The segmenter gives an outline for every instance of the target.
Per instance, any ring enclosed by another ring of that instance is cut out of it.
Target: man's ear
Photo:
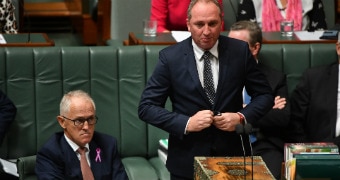
[[[338,56],[340,56],[340,42],[337,42],[336,45],[336,51]]]
[[[64,129],[66,128],[65,123],[65,119],[61,116],[57,116],[57,120],[60,126]]]
[[[186,22],[188,31],[190,32],[189,20],[190,19],[186,18]]]
[[[256,44],[255,42],[254,48],[253,55],[258,55],[261,48],[261,44],[258,42]]]

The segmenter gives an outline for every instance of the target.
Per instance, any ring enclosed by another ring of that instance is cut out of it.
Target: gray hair
[[[91,102],[93,106],[94,110],[96,110],[95,104],[93,100],[88,93],[85,92],[81,90],[73,90],[75,91],[71,91],[65,94],[61,100],[60,105],[60,115],[64,115],[69,113],[70,109],[71,102],[73,97],[80,97]]]

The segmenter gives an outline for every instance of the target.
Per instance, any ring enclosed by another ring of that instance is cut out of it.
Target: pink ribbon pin
[[[98,161],[101,162],[101,158],[100,155],[101,149],[99,148],[96,149],[97,154],[95,160],[97,163]]]

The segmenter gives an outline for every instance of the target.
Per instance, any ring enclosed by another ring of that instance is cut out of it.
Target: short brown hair
[[[191,11],[194,5],[199,2],[207,2],[205,3],[211,2],[215,4],[218,8],[220,12],[219,13],[222,20],[222,13],[223,11],[218,1],[216,0],[191,0],[191,1],[188,8],[187,13],[187,18],[190,20],[192,18]]]

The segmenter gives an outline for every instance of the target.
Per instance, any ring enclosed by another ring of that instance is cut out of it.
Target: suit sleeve
[[[117,149],[117,142],[115,139],[113,142],[114,151],[111,153],[113,153],[113,157],[112,166],[113,167],[112,172],[112,180],[128,180],[128,178],[124,167],[120,158],[120,156]]]
[[[189,116],[184,115],[176,112],[171,112],[164,108],[172,87],[169,66],[166,55],[161,51],[159,56],[159,60],[152,75],[148,81],[146,86],[142,94],[140,102],[138,109],[138,114],[140,119],[155,126],[181,138],[182,138],[184,134],[184,130],[186,126]]]
[[[282,74],[280,77],[279,81],[275,88],[273,89],[273,93],[274,97],[279,96],[283,98],[286,98],[286,104],[284,108],[282,109],[271,109],[264,117],[260,119],[259,124],[260,129],[262,130],[262,129],[266,131],[271,131],[274,133],[278,133],[283,129],[287,127],[289,122],[290,116],[290,102],[288,93],[288,89],[286,81],[286,75]]]
[[[301,142],[305,141],[305,132],[304,128],[305,120],[307,115],[309,102],[310,92],[310,90],[308,86],[309,83],[307,70],[303,75],[299,83],[296,87],[291,96],[291,118],[287,132],[288,132],[286,137],[288,142]]]
[[[8,96],[1,91],[0,92],[0,144],[2,144],[2,142],[6,134],[7,130],[14,119],[16,114],[16,108],[12,101],[7,97]]]
[[[35,168],[35,172],[37,176],[37,179],[42,180],[49,180],[53,179],[57,180],[61,180],[65,179],[64,175],[64,167],[61,161],[60,162],[61,157],[57,158],[57,156],[53,155],[55,153],[50,151],[46,148],[42,148],[37,154],[37,156]]]

